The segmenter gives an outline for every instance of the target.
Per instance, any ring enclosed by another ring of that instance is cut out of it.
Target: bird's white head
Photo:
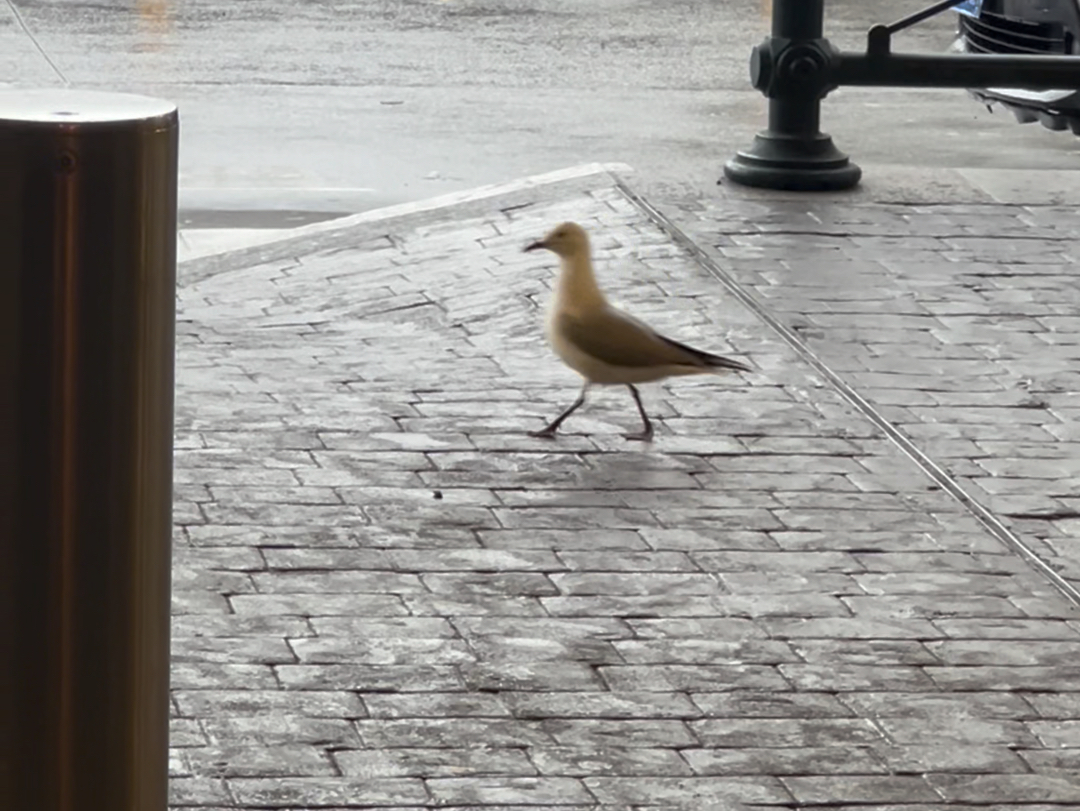
[[[587,234],[581,226],[572,222],[564,222],[553,229],[542,239],[531,243],[524,248],[525,251],[544,249],[551,251],[561,257],[566,258],[584,255],[588,257],[589,249],[589,243]]]

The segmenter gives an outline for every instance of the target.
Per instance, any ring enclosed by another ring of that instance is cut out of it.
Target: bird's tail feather
[[[728,369],[738,371],[749,372],[753,369],[746,364],[736,360],[702,351],[673,340],[662,335],[656,336],[668,344],[686,352],[697,360],[705,367],[715,369]]]
[[[753,371],[749,365],[733,359],[722,356],[713,355],[706,353],[701,353],[705,356],[701,358],[707,366],[715,368],[720,368],[746,372]]]

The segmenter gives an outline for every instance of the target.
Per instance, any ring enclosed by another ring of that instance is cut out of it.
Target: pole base
[[[793,191],[830,191],[850,189],[858,184],[862,173],[860,168],[835,146],[829,134],[818,133],[810,139],[781,134],[766,130],[757,135],[749,149],[741,151],[723,166],[725,176],[736,183],[754,187]]]

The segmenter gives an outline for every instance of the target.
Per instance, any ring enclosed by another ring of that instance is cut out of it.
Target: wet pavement
[[[593,161],[623,161],[636,167],[643,190],[678,181],[709,191],[727,160],[764,124],[765,101],[748,83],[748,52],[768,31],[769,5],[758,0],[679,0],[660,3],[635,0],[425,0],[382,2],[107,0],[103,2],[16,0],[0,6],[0,82],[40,86],[69,81],[73,86],[161,95],[180,104],[182,209],[199,212],[226,210],[261,212],[260,226],[288,226],[283,211],[350,213]],[[826,100],[823,121],[842,147],[865,165],[1066,169],[1075,167],[1076,138],[1014,124],[1008,113],[991,114],[960,91],[844,88]],[[923,6],[922,0],[827,0],[827,35],[843,48],[861,48],[869,25],[889,21]],[[948,47],[955,21],[945,14],[897,37],[896,49],[940,53]]]
[[[872,204],[852,195],[793,199],[730,189],[711,203],[639,198],[633,184],[601,170],[523,182],[438,205],[368,215],[303,230],[266,245],[194,259],[181,264],[172,758],[174,807],[219,809],[372,807],[689,809],[693,808],[1058,809],[1080,805],[1080,616],[1068,596],[1080,581],[1079,525],[1070,510],[1072,351],[1076,336],[1071,219],[1058,207],[956,202],[982,192],[958,186],[931,205]],[[550,293],[552,261],[520,252],[523,244],[562,219],[579,220],[593,232],[601,281],[621,303],[673,336],[751,361],[755,374],[647,387],[643,394],[659,433],[646,447],[620,437],[637,419],[622,391],[602,395],[553,443],[526,436],[573,396],[576,382],[541,343],[539,307]],[[944,473],[933,479],[898,447],[899,436]]]

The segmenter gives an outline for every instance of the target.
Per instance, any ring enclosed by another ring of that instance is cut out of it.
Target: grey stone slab
[[[380,549],[333,548],[272,548],[261,549],[267,570],[389,570],[394,568],[387,551]]]
[[[429,778],[496,775],[503,776],[532,776],[538,773],[522,748],[497,747],[477,745],[458,748],[418,748],[342,749],[332,752],[332,758],[344,776],[368,779],[412,777]]]
[[[879,619],[859,617],[807,617],[803,618],[764,618],[758,621],[772,637],[787,639],[822,638],[827,639],[917,639],[921,640],[938,638],[942,635],[930,622],[919,619]]]
[[[573,572],[551,574],[551,580],[562,594],[577,596],[608,595],[646,596],[661,594],[670,596],[681,595],[706,595],[718,593],[721,589],[719,584],[713,576],[704,573],[612,572],[594,572],[582,573]]]
[[[521,507],[513,509],[497,508],[492,511],[500,526],[510,529],[561,529],[576,530],[601,529],[626,529],[635,530],[644,526],[656,526],[657,520],[649,511],[624,508],[587,508],[567,507],[556,509],[546,509]],[[484,523],[476,526],[489,526]]]
[[[993,622],[1000,618],[1022,618],[1023,612],[1013,602],[1003,597],[987,596],[978,594],[962,595],[929,595],[904,593],[906,594],[863,596],[845,595],[840,598],[856,616],[904,619],[909,618],[923,618],[935,621],[934,625],[944,633],[949,634],[936,620],[940,618],[971,618],[976,622]]]
[[[594,799],[579,779],[567,777],[512,777],[503,776],[492,778],[435,778],[426,780],[425,785],[437,804],[462,803],[483,806],[498,804],[513,806],[528,804],[556,806],[571,803],[589,804]]]
[[[239,745],[266,746],[288,743],[304,743],[337,746],[359,745],[359,739],[350,722],[343,719],[317,718],[275,713],[271,715],[246,715],[230,717],[209,717],[202,719],[201,723],[210,743],[214,745],[234,744]]]
[[[957,639],[975,639],[1058,640],[1074,642],[1079,641],[1080,632],[1064,620],[1005,618],[981,619],[940,619],[934,621],[934,625],[951,637]]]
[[[592,665],[622,663],[625,658],[608,642],[603,640],[571,638],[561,640],[534,636],[521,637],[481,636],[470,640],[469,645],[478,661],[496,667],[503,663],[515,664],[522,662],[538,663],[546,661],[554,663],[569,662],[584,662]]]
[[[1074,804],[1080,801],[1080,776],[1073,774],[1000,774],[996,775],[948,774],[929,774],[926,779],[935,790],[949,802],[997,803],[1008,802],[1022,803],[1041,802]]]
[[[430,595],[402,595],[402,602],[409,612],[420,617],[438,616],[443,617],[513,617],[546,616],[544,608],[541,603],[541,598],[530,596],[507,596],[496,594],[479,594],[473,593],[459,597]]]
[[[171,594],[171,611],[173,616],[188,615],[199,617],[206,617],[210,615],[221,615],[228,614],[231,610],[228,600],[224,595],[203,591],[178,591],[174,590]]]
[[[467,741],[483,741],[485,745],[496,747],[514,747],[551,744],[555,742],[539,722],[508,718],[442,717],[416,717],[418,718],[364,719],[354,722],[366,748],[454,748]]]
[[[169,739],[171,747],[193,747],[204,746],[208,743],[206,736],[197,720],[193,718],[182,718],[172,717],[169,724]]]
[[[1021,722],[992,719],[975,718],[968,716],[945,716],[937,718],[877,718],[876,722],[889,738],[897,743],[913,745],[923,743],[929,739],[938,742],[952,741],[961,746],[970,745],[996,744],[1029,747],[1038,745],[1038,740]]]
[[[681,528],[695,530],[728,531],[746,533],[757,533],[782,529],[784,525],[779,518],[767,509],[748,507],[682,507],[675,504],[661,510],[663,528]],[[646,522],[636,528],[646,527],[657,522]]]
[[[171,667],[171,689],[253,689],[275,689],[279,686],[272,667],[267,664],[248,664],[197,662],[175,662]]]
[[[669,776],[690,775],[692,771],[680,754],[676,749],[617,746],[593,746],[576,744],[571,746],[539,747],[529,747],[528,755],[541,774],[579,777],[612,776],[628,777],[635,776]]]
[[[551,579],[546,575],[536,572],[510,572],[492,573],[471,572],[467,573],[424,573],[421,578],[423,585],[434,594],[456,597],[480,596],[541,597],[558,594],[559,590],[553,579],[564,575],[553,575]]]
[[[557,571],[574,567],[550,551],[542,550],[514,550],[475,548],[419,550],[396,549],[388,552],[388,558],[394,567],[402,571],[427,572],[481,571],[492,572],[515,571]]]
[[[522,638],[548,639],[565,643],[575,640],[610,640],[628,637],[635,634],[626,622],[613,618],[604,617],[590,618],[562,618],[538,617],[521,618],[512,616],[494,617],[475,617],[463,616],[454,618],[454,626],[467,638],[477,637]]]
[[[1070,666],[1080,658],[1080,642],[1057,640],[1050,642],[1043,640],[1012,640],[1004,646],[1000,641],[991,639],[952,639],[948,640],[935,640],[926,642],[927,648],[946,665]]]
[[[181,715],[196,718],[226,716],[234,718],[248,715],[281,714],[291,713],[310,718],[357,718],[366,716],[365,708],[355,693],[343,691],[285,691],[278,689],[174,689],[172,695]]]
[[[936,664],[940,662],[920,641],[890,639],[799,639],[791,642],[791,647],[802,661],[815,665],[824,665],[832,662],[859,665],[891,664],[900,665],[915,665]]]
[[[529,661],[510,661],[484,662],[458,667],[465,684],[472,690],[493,691],[505,691],[576,692],[602,689],[603,683],[594,664],[590,662],[540,660]]]
[[[642,572],[700,572],[703,567],[698,565],[689,555],[679,551],[651,551],[647,552],[625,551],[616,556],[604,551],[560,550],[557,557],[565,565],[558,567],[576,571],[619,571]]]
[[[625,621],[635,637],[640,640],[681,639],[693,639],[703,637],[716,640],[743,640],[753,638],[763,638],[768,634],[757,622],[740,618],[702,618],[685,618],[629,619]]]
[[[1026,725],[1031,731],[1047,748],[1080,748],[1080,719],[1069,719],[1066,720],[1028,721]]]
[[[772,691],[757,691],[748,689],[729,692],[691,692],[689,697],[706,716],[724,718],[776,718],[780,719],[849,717],[854,714],[832,694],[824,692],[796,692],[779,689]]]
[[[221,662],[225,663],[240,661],[271,664],[296,662],[296,657],[284,638],[252,636],[224,638],[191,637],[173,636],[171,643],[171,659],[174,663],[185,662]]]
[[[771,593],[759,592],[744,594],[720,595],[714,599],[717,606],[722,609],[723,614],[756,618],[770,617],[839,616],[849,616],[850,612],[837,595],[821,594],[806,590],[792,591],[780,590]],[[805,583],[791,584],[808,588],[812,582],[810,578]]]
[[[572,745],[638,747],[680,748],[697,744],[697,740],[682,720],[659,718],[646,719],[626,718],[545,718],[540,722],[544,730],[560,745]]]
[[[764,531],[730,530],[704,526],[692,528],[659,528],[645,527],[640,530],[640,536],[652,548],[658,550],[672,550],[692,552],[696,550],[741,550],[750,551],[779,549],[777,545]]]
[[[892,551],[901,552],[939,552],[942,548],[942,542],[929,532],[892,531],[888,532],[868,531],[856,528],[842,531],[808,530],[770,532],[770,536],[780,548],[790,551],[831,551],[884,553]]]
[[[957,691],[988,690],[1051,692],[1064,689],[1080,678],[1080,666],[1030,666],[1018,667],[988,665],[984,666],[945,666],[924,668],[924,672],[940,689]]]
[[[476,660],[476,654],[467,648],[462,641],[440,637],[430,638],[416,637],[403,639],[388,637],[361,639],[323,636],[325,637],[294,639],[290,644],[299,662],[311,664],[403,665],[416,661],[434,665],[468,663]]]
[[[848,803],[935,803],[941,798],[921,776],[870,776],[836,775],[832,776],[789,776],[781,778],[783,784],[799,803],[818,805],[833,802]]]
[[[722,664],[730,662],[772,664],[801,661],[790,646],[780,641],[764,640],[754,638],[728,641],[716,639],[684,639],[619,640],[612,643],[616,652],[627,664]]]
[[[481,716],[507,716],[511,714],[504,700],[493,695],[461,692],[433,693],[365,693],[360,696],[370,718],[446,717]]]
[[[746,571],[759,571],[773,573],[842,572],[861,572],[865,569],[854,556],[842,551],[809,551],[805,552],[789,551],[768,553],[757,551],[702,551],[690,553],[692,558],[703,570],[727,573]]]
[[[854,556],[867,572],[905,572],[926,570],[949,572],[968,572],[998,574],[1009,574],[1026,571],[1024,562],[1007,553],[1003,546],[1000,554],[984,554],[949,552],[934,553],[894,552],[889,553],[855,554]]]
[[[372,638],[417,639],[453,638],[458,635],[456,630],[446,619],[434,617],[372,617],[362,615],[358,616],[335,616],[313,617],[306,621],[319,637],[348,637],[371,640]],[[287,634],[291,638],[297,638],[305,635],[299,634]]]
[[[848,774],[887,774],[887,768],[869,748],[855,746],[827,745],[823,746],[800,746],[788,748],[758,748],[752,747],[689,749],[682,750],[682,755],[696,774],[724,776],[731,775],[763,775]]]
[[[851,718],[757,718],[712,718],[690,722],[689,726],[704,746],[722,748],[822,747],[877,743],[883,740],[881,732],[867,720]]]
[[[740,803],[773,805],[791,802],[791,797],[776,778],[767,776],[743,777],[612,777],[592,776],[584,779],[584,783],[601,805],[627,804],[632,806],[671,805],[678,806],[689,802],[698,807],[705,807],[719,811],[733,811],[742,807]]]
[[[277,615],[264,616],[231,614],[218,615],[196,614],[178,614],[174,613],[171,623],[172,638],[174,642],[181,639],[191,637],[201,637],[234,639],[240,637],[298,638],[314,633],[307,620],[301,617]]]
[[[832,663],[828,665],[794,664],[782,664],[777,667],[783,677],[800,690],[819,691],[869,691],[884,690],[907,691],[932,691],[938,689],[934,681],[928,676],[923,667],[887,665],[862,665],[843,663]]]
[[[854,575],[854,579],[865,592],[872,595],[909,594],[936,594],[951,595],[973,593],[983,595],[1009,597],[1023,594],[1027,590],[1013,578],[1005,576],[971,573],[929,572]]]
[[[735,596],[739,596],[758,593],[769,595],[808,592],[830,594],[862,594],[858,582],[852,576],[834,572],[811,573],[811,575],[799,575],[793,572],[784,572],[781,577],[767,571],[736,571],[732,572],[719,572],[717,578]]]
[[[857,692],[841,694],[841,702],[859,713],[866,716],[923,719],[934,722],[947,718],[1019,719],[1032,717],[1033,713],[1025,696],[994,692],[972,692],[959,693],[939,693],[935,694],[892,692]]]
[[[922,774],[936,772],[959,773],[967,772],[993,774],[1027,772],[1027,766],[1012,747],[1012,742],[1005,744],[976,744],[951,741],[947,743],[936,742],[929,744],[921,742],[909,745],[877,745],[873,747],[874,754],[883,761],[891,772],[898,774]]]
[[[355,806],[359,803],[368,806],[395,806],[425,804],[429,796],[422,781],[416,778],[361,778],[333,776],[329,777],[233,778],[227,781],[228,788],[239,806],[288,809]]]
[[[232,799],[224,781],[218,778],[196,777],[175,777],[169,780],[168,791],[168,799],[170,806],[177,807],[199,806],[203,807],[217,805],[230,808],[234,807]]]
[[[318,745],[277,742],[271,745],[254,745],[248,741],[238,740],[224,746],[185,749],[184,756],[194,777],[278,777],[331,776],[337,773],[323,747]]]
[[[650,691],[721,692],[731,690],[787,690],[790,684],[772,666],[758,665],[666,665],[653,665],[601,666],[598,670],[607,685],[614,691]]]
[[[1080,691],[1065,690],[1071,685],[1062,685],[1062,689],[1058,692],[1027,693],[1024,698],[1042,718],[1065,719],[1080,718]]]
[[[333,691],[342,690],[370,691],[433,692],[451,691],[465,689],[457,668],[451,665],[414,665],[348,665],[334,664],[312,665],[305,664],[276,666],[275,670],[277,677],[286,689],[297,690]]]
[[[550,549],[554,550],[571,549],[598,550],[649,549],[641,535],[634,529],[609,529],[580,530],[579,531],[554,529],[496,530],[479,530],[477,534],[483,544],[487,547],[495,549]]]
[[[614,691],[610,692],[573,692],[559,693],[505,692],[499,696],[515,717],[528,719],[571,718],[640,719],[644,718],[683,719],[700,717],[702,713],[686,694],[676,693]]]
[[[399,596],[391,594],[342,592],[337,594],[329,594],[312,591],[304,593],[241,595],[230,598],[230,604],[238,615],[288,615],[309,617],[320,616],[338,616],[358,614],[377,617],[405,616],[408,612]]]
[[[266,568],[266,563],[259,549],[254,547],[190,547],[173,545],[173,562],[174,570],[189,567],[243,571],[261,570]]]
[[[1036,749],[1032,750],[1018,750],[1017,753],[1033,772],[1040,773],[1052,773],[1059,772],[1071,775],[1080,774],[1080,747],[1071,749],[1053,750]]]

